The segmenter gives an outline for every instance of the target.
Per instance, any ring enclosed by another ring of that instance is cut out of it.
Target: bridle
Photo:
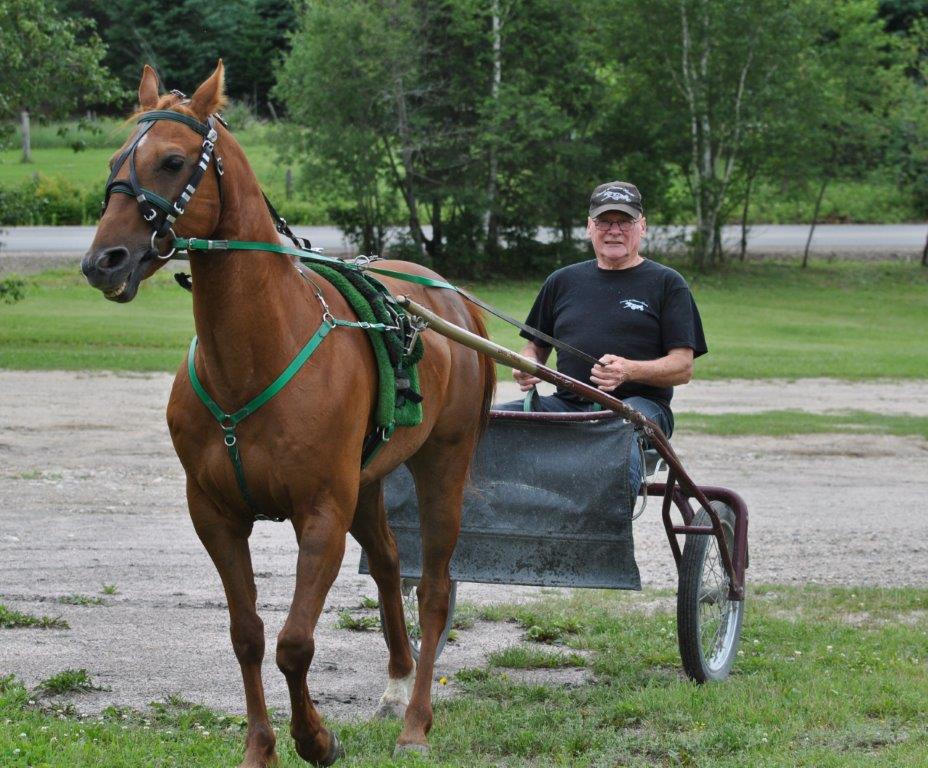
[[[130,195],[136,199],[142,217],[152,230],[151,248],[160,260],[169,260],[175,254],[173,225],[177,218],[183,214],[189,201],[203,179],[213,158],[221,204],[222,200],[222,188],[221,179],[223,172],[221,156],[213,155],[219,134],[215,124],[222,119],[212,114],[204,123],[190,116],[170,110],[154,110],[140,115],[137,122],[140,127],[128,147],[119,155],[114,163],[107,182],[101,213],[105,212],[112,192]],[[173,203],[153,191],[141,186],[136,169],[135,154],[139,143],[157,121],[170,120],[184,124],[203,137],[199,159],[184,188]],[[162,256],[155,247],[155,240],[170,236],[170,251]],[[114,179],[128,158],[129,176],[128,181]]]

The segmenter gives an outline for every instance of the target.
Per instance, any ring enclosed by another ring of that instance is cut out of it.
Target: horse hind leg
[[[402,602],[398,550],[386,518],[382,481],[375,481],[361,489],[351,533],[364,549],[368,558],[371,574],[377,585],[385,622],[384,633],[389,653],[388,672],[388,684],[375,712],[377,718],[403,717],[410,698],[415,677],[415,664],[410,650]]]
[[[397,740],[396,753],[413,752],[424,754],[428,752],[427,736],[432,724],[431,688],[437,644],[447,619],[451,586],[450,563],[459,534],[464,484],[473,447],[471,441],[459,440],[451,444],[429,443],[408,463],[415,480],[419,507],[422,542],[422,576],[418,589],[421,638],[419,657],[412,697],[406,711],[403,730]]]
[[[293,521],[299,546],[294,596],[286,622],[278,636],[276,657],[277,665],[285,676],[291,700],[291,734],[298,754],[313,765],[329,766],[345,754],[336,734],[325,728],[310,696],[307,684],[307,675],[314,652],[314,631],[328,592],[338,572],[344,552],[346,529],[338,522],[338,514],[313,508],[306,514],[294,514]]]
[[[261,670],[265,647],[263,624],[256,611],[256,591],[248,541],[250,531],[234,525],[222,517],[214,505],[192,482],[188,481],[187,493],[190,512],[196,532],[214,563],[222,582],[227,600],[230,617],[230,630],[233,648],[240,665],[244,684],[247,713],[247,730],[244,759],[238,768],[265,768],[278,762],[275,749],[276,737],[267,714]]]

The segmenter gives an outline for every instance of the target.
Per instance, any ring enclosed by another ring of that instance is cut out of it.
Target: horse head
[[[217,228],[222,213],[221,159],[214,151],[221,128],[214,114],[225,104],[223,64],[220,59],[213,74],[203,82],[189,99],[179,92],[159,96],[158,76],[149,65],[144,67],[139,89],[139,108],[133,116],[138,120],[137,128],[111,160],[102,214],[93,243],[83,258],[81,269],[90,284],[101,291],[107,299],[124,303],[134,298],[142,281],[156,272],[173,253],[172,242],[176,233],[180,237],[209,237]]]

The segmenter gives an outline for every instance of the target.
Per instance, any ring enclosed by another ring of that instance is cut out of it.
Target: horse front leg
[[[351,532],[367,554],[371,574],[377,585],[385,622],[384,633],[389,651],[388,684],[375,713],[375,717],[403,717],[409,701],[415,677],[415,665],[410,648],[402,603],[401,584],[397,546],[387,521],[383,497],[383,485],[381,479],[361,488]]]
[[[244,759],[238,768],[265,768],[278,762],[275,750],[276,737],[267,714],[261,670],[265,647],[263,623],[256,611],[256,589],[248,541],[250,527],[234,523],[222,516],[216,507],[192,481],[188,480],[187,491],[189,510],[196,532],[211,558],[220,576],[226,596],[230,618],[230,629],[233,648],[240,665],[244,684],[248,723]]]
[[[291,732],[298,755],[314,765],[329,766],[345,753],[336,735],[325,728],[310,696],[307,684],[307,673],[314,654],[314,631],[328,592],[339,570],[344,552],[347,527],[339,522],[339,516],[331,511],[317,508],[309,511],[301,511],[294,515],[293,522],[299,547],[294,596],[288,617],[278,637],[276,658],[278,666],[285,676],[291,700]]]

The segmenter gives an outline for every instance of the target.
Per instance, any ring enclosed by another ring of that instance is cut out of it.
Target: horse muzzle
[[[157,253],[148,247],[131,250],[124,246],[109,246],[90,250],[84,256],[81,263],[81,271],[91,286],[101,291],[106,299],[120,303],[126,303],[135,298],[139,285],[146,275],[145,264],[156,258]]]

